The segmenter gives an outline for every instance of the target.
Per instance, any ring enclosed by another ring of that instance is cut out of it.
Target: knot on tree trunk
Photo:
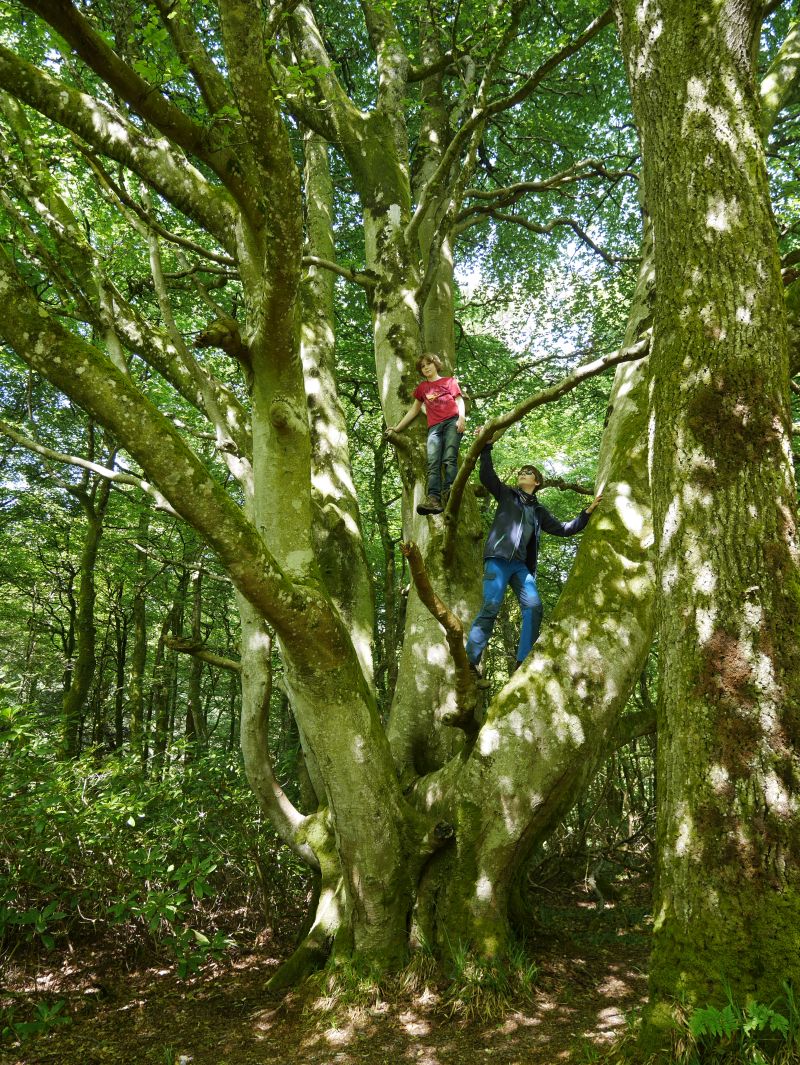
[[[231,316],[221,316],[209,324],[204,330],[197,335],[194,341],[194,347],[200,349],[215,347],[221,349],[228,355],[238,361],[248,372],[252,372],[252,360],[250,350],[242,339],[238,324]]]
[[[298,416],[294,406],[290,399],[284,396],[277,396],[271,403],[269,409],[269,419],[274,428],[280,431],[285,431],[295,427],[303,428],[302,423]]]

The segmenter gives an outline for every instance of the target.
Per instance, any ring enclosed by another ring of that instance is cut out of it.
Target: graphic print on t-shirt
[[[461,395],[460,389],[456,380],[451,377],[442,377],[433,382],[422,381],[414,391],[414,397],[425,405],[428,427],[432,426],[457,415],[458,411],[454,398]]]

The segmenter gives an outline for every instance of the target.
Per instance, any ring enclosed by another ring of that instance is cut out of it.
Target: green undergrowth
[[[363,969],[347,962],[332,963],[308,979],[304,987],[305,1014],[327,1024],[339,1025],[358,1016],[361,1011],[381,1011],[390,1003],[413,1000],[443,1018],[483,1023],[501,1020],[511,1011],[525,1006],[531,1001],[538,976],[538,967],[526,954],[522,946],[514,944],[503,959],[491,960],[479,958],[461,944],[453,952],[446,972],[427,951],[417,951],[405,967],[397,973],[385,974]]]
[[[669,1050],[649,1055],[643,1053],[638,1035],[639,1024],[630,1024],[626,1032],[609,1048],[603,1050],[584,1042],[578,1060],[582,1063],[598,1062],[602,1065],[798,1065],[800,1061],[800,1011],[793,987],[787,982],[780,997],[769,1004],[752,1001],[742,1005],[733,999],[730,989],[726,988],[727,1001],[722,1007],[712,1006],[689,1008],[675,1004],[670,1011],[671,1043]]]
[[[176,751],[160,779],[125,754],[88,755],[73,761],[60,761],[30,712],[0,709],[0,951],[6,958],[19,952],[46,956],[82,940],[116,941],[135,953],[172,958],[181,976],[194,972],[207,958],[218,957],[235,947],[231,932],[256,935],[264,927],[292,921],[302,909],[306,881],[297,862],[262,823],[235,754]]]
[[[452,956],[452,977],[445,993],[445,1005],[449,1015],[468,1021],[486,1022],[500,1019],[513,1009],[531,1001],[538,976],[538,966],[528,957],[522,944],[512,943],[504,957],[497,959],[487,959],[476,956],[463,945],[458,946]]]

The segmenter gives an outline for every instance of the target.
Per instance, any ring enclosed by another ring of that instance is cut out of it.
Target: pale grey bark
[[[702,14],[691,1],[654,5],[646,13],[632,0],[615,5],[643,149],[645,196],[653,219],[657,289],[654,313],[650,418],[652,498],[657,555],[659,648],[658,865],[648,1038],[663,1045],[670,1040],[671,1006],[677,997],[684,1002],[774,1000],[786,980],[797,980],[800,895],[796,861],[800,802],[797,715],[800,669],[794,632],[800,585],[796,492],[791,456],[787,344],[784,302],[759,121],[753,57],[761,4],[722,2]]]

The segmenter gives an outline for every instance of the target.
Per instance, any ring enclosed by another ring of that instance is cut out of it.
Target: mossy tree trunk
[[[653,1033],[666,1017],[663,1005],[678,997],[690,1002],[722,999],[726,983],[740,1002],[751,996],[768,1003],[780,994],[783,980],[800,978],[800,594],[796,524],[796,490],[791,458],[786,316],[761,136],[754,57],[763,6],[756,0],[698,5],[686,0],[650,4],[618,0],[617,14],[643,148],[645,197],[654,225],[657,294],[652,357],[651,462],[659,589],[660,699],[658,714],[658,873],[651,983]]]

